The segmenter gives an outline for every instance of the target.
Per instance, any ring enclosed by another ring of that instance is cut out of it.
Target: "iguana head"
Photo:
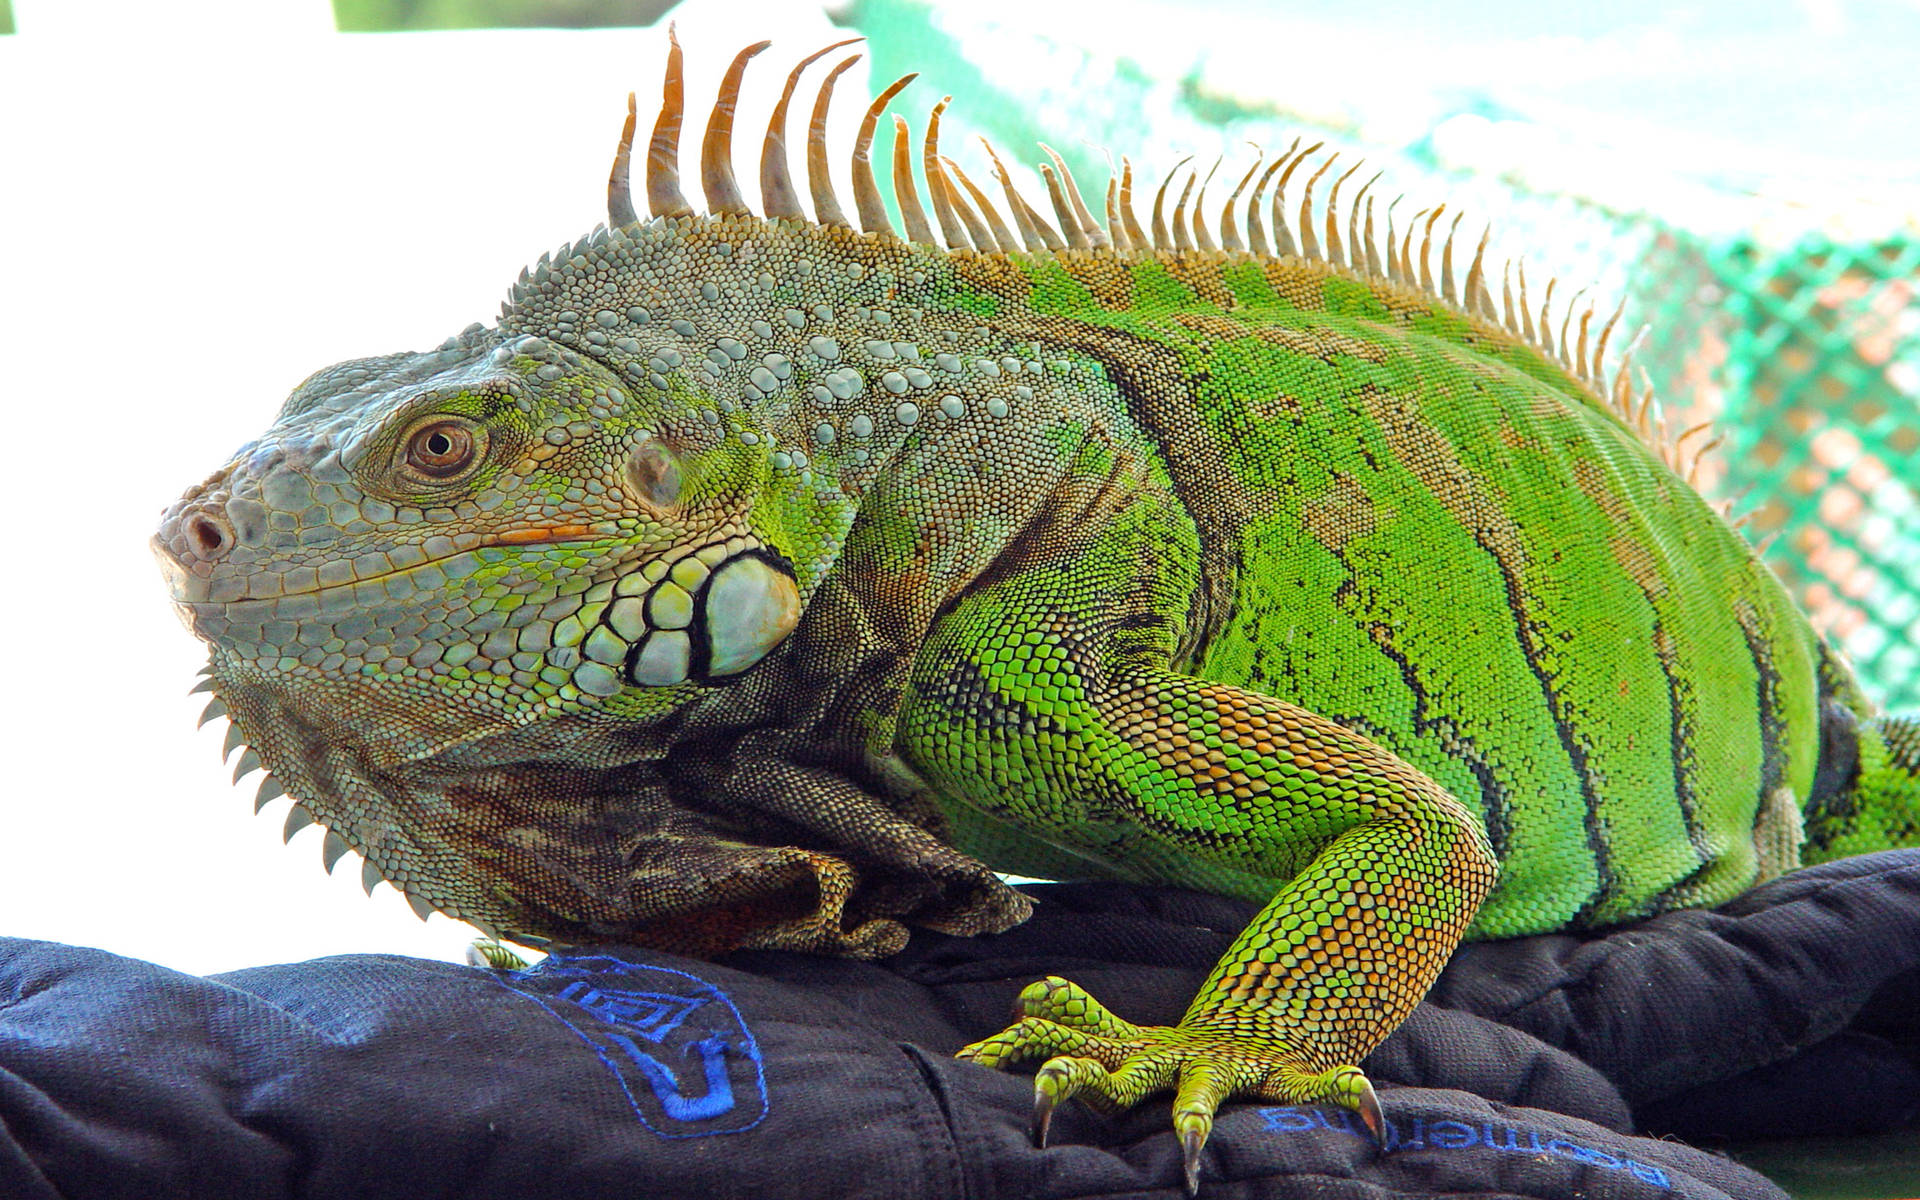
[[[501,879],[475,884],[472,851],[498,838],[555,839],[555,853],[618,841],[597,803],[626,788],[614,775],[662,752],[644,731],[705,696],[733,685],[783,643],[801,617],[802,589],[817,583],[852,504],[779,443],[780,423],[729,399],[746,381],[707,379],[679,336],[651,337],[652,316],[626,301],[564,320],[580,289],[529,284],[499,329],[473,329],[432,352],[353,361],[325,369],[298,387],[268,430],[169,508],[153,543],[180,614],[211,649],[211,685],[236,732],[298,803],[290,829],[315,818],[330,827],[329,856],[349,844],[367,853],[369,880],[385,878],[430,905],[506,930],[553,932],[552,922],[523,914],[562,904],[495,901]],[[565,874],[551,856],[522,872]],[[578,827],[541,815],[542,806],[565,811]]]
[[[630,722],[733,679],[762,659],[792,631],[800,613],[799,564],[817,568],[820,556],[788,521],[810,482],[756,414],[695,380],[684,350],[647,337],[650,314],[627,304],[538,325],[542,332],[473,329],[433,352],[354,361],[327,368],[298,387],[268,431],[168,510],[154,545],[188,625],[213,646],[215,677],[269,687],[337,742],[357,742],[376,764],[418,758],[481,735],[559,715],[601,711]],[[598,358],[567,343],[601,331],[600,318],[634,349]],[[620,367],[652,362],[672,377],[664,388],[635,382]],[[342,685],[353,688],[354,704],[337,702]]]
[[[316,818],[368,856],[368,880],[385,878],[425,904],[510,930],[621,926],[619,910],[530,917],[529,878],[593,874],[568,856],[594,840],[635,856],[634,839],[680,821],[663,798],[647,818],[648,765],[704,718],[749,723],[794,694],[742,686],[772,659],[796,654],[793,636],[885,460],[962,404],[932,387],[937,349],[979,321],[954,307],[949,255],[875,229],[852,231],[823,183],[814,188],[821,221],[803,219],[784,169],[784,97],[769,134],[765,219],[748,211],[733,185],[727,136],[745,52],[728,76],[704,146],[709,215],[694,215],[679,192],[680,60],[676,44],[647,166],[651,221],[638,220],[627,189],[635,117],[630,109],[609,188],[611,224],[524,271],[495,328],[472,327],[432,351],[343,362],[300,384],[268,430],[168,508],[152,543],[183,621],[210,646],[214,703],[272,774],[262,797],[286,790],[298,801],[289,829]],[[866,153],[883,98],[869,114],[854,161],[861,212],[880,212]],[[542,857],[489,878],[474,849],[500,858]],[[822,155],[829,80],[814,113],[811,153]],[[825,636],[817,672],[852,638]],[[978,402],[980,418],[1007,413],[1004,399]]]

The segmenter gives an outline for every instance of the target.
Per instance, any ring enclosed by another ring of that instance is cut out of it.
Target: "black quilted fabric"
[[[352,956],[196,978],[84,948],[0,940],[0,1198],[565,1197],[1177,1197],[1180,1161],[1163,1104],[1112,1120],[1070,1105],[1055,1118],[1053,1146],[1035,1150],[1025,1136],[1030,1083],[949,1059],[961,1043],[999,1027],[1018,988],[1038,974],[1064,973],[1132,1020],[1173,1020],[1249,911],[1245,905],[1190,893],[1107,884],[1036,887],[1034,920],[997,938],[918,936],[902,955],[874,964],[761,951],[710,964],[617,946],[575,951],[520,976],[390,957]],[[1203,1196],[1776,1197],[1784,1194],[1731,1161],[1689,1145],[1730,1137],[1920,1129],[1920,851],[1897,851],[1798,871],[1717,912],[1679,912],[1601,937],[1552,936],[1463,947],[1422,1009],[1368,1060],[1392,1128],[1382,1149],[1334,1110],[1237,1104],[1226,1109],[1205,1154]]]

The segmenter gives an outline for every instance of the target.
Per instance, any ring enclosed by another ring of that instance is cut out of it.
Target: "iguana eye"
[[[468,423],[453,419],[438,419],[417,429],[407,439],[405,463],[414,472],[432,480],[446,480],[459,475],[477,460],[480,440]]]
[[[626,468],[626,477],[636,497],[652,507],[661,508],[671,507],[678,502],[682,485],[682,472],[676,457],[660,442],[649,440],[636,449]]]

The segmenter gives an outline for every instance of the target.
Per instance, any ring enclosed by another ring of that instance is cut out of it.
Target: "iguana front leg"
[[[1281,881],[1264,909],[1231,946],[1176,1027],[1137,1027],[1113,1017],[1073,984],[1049,978],[1021,994],[1023,1018],[1004,1032],[964,1048],[960,1056],[991,1066],[1048,1055],[1036,1078],[1036,1133],[1059,1101],[1073,1094],[1123,1108],[1152,1091],[1171,1087],[1191,1187],[1216,1105],[1233,1096],[1292,1102],[1330,1101],[1357,1111],[1378,1132],[1378,1104],[1356,1063],[1407,1016],[1434,979],[1494,881],[1497,865],[1478,819],[1421,771],[1340,725],[1281,700],[1155,666],[1121,637],[1087,633],[1084,573],[1065,565],[1028,571],[976,591],[934,630],[902,715],[904,752],[945,796],[1029,834],[1116,863],[1115,875],[1202,883],[1210,866],[1220,879]]]

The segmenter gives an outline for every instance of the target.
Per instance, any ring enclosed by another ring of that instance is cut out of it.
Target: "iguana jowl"
[[[1331,165],[1293,151],[1240,182],[1216,227],[1161,187],[1147,231],[1133,213],[1130,166],[1096,222],[1059,159],[1046,172],[1057,229],[1006,185],[1005,214],[938,149],[938,106],[918,155],[932,219],[920,203],[904,121],[892,157],[905,237],[894,234],[868,166],[872,134],[896,83],[868,111],[854,156],[858,233],[827,183],[824,118],[839,65],[820,90],[808,139],[811,221],[787,173],[784,128],[797,66],[768,129],[761,172],[764,218],[748,210],[729,168],[733,102],[751,47],[731,67],[702,147],[707,216],[690,211],[675,172],[682,112],[678,46],[644,167],[650,220],[638,220],[628,193],[632,114],[610,180],[610,224],[524,273],[495,328],[473,327],[433,351],[345,362],[303,382],[265,433],[169,509],[154,544],[184,619],[210,646],[215,703],[296,803],[288,828],[316,819],[414,901],[514,937],[618,939],[698,954],[751,945],[880,956],[903,944],[902,920],[966,934],[1007,928],[1027,907],[992,871],[1171,882],[1266,901],[1175,1028],[1129,1026],[1058,978],[1023,992],[1024,1019],[962,1053],[989,1065],[1037,1056],[1040,1122],[1068,1094],[1120,1105],[1171,1087],[1191,1178],[1216,1105],[1231,1096],[1336,1102],[1380,1121],[1358,1061],[1409,1012],[1460,939],[1602,925],[1726,899],[1800,859],[1842,855],[1915,839],[1920,810],[1920,726],[1873,712],[1763,564],[1632,426],[1632,397],[1603,381],[1605,333],[1492,294],[1477,253],[1462,283],[1424,226],[1379,244],[1369,206],[1311,199]],[[1310,169],[1297,220],[1282,211],[1289,179]]]

